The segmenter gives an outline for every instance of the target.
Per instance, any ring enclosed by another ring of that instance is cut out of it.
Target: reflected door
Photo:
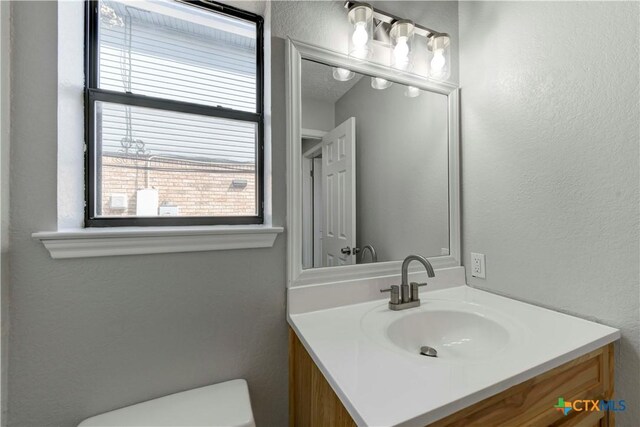
[[[324,210],[324,226],[322,232],[322,249],[323,267],[355,264],[356,255],[354,249],[356,242],[356,214],[355,199],[356,195],[355,182],[355,118],[351,117],[323,137],[322,142],[322,199]]]

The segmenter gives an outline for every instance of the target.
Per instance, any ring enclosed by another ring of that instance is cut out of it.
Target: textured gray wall
[[[460,9],[462,112],[462,203],[464,264],[470,266],[470,251],[487,254],[487,280],[466,277],[472,286],[486,289],[621,328],[623,337],[616,349],[616,398],[627,400],[627,411],[616,416],[619,426],[637,426],[640,419],[639,242],[639,52],[639,2],[461,2]],[[599,34],[593,33],[596,28],[605,30]]]
[[[8,355],[9,312],[8,307],[9,275],[8,262],[9,240],[9,200],[10,130],[10,34],[10,4],[6,2],[0,2],[0,133],[0,322],[1,326],[0,335],[0,425],[5,425]]]
[[[405,87],[396,84],[384,90],[371,89],[370,78],[364,77],[337,101],[335,123],[339,124],[351,117],[356,117],[356,189],[357,243],[359,247],[369,244],[375,246],[379,262],[401,260],[413,253],[428,256],[440,256],[442,248],[449,248],[448,169],[448,101],[445,95],[425,92],[414,98],[404,96]]]
[[[303,97],[301,104],[301,124],[302,128],[315,130],[330,131],[334,128],[334,118],[335,114],[334,109],[334,104],[330,102],[315,99],[305,98]]]
[[[53,261],[41,244],[30,239],[32,231],[55,229],[56,219],[56,2],[15,2],[13,6],[13,113],[11,237],[11,315],[8,425],[14,426],[73,426],[88,416],[173,392],[239,377],[248,379],[256,421],[261,425],[285,425],[287,421],[287,346],[285,314],[285,235],[279,235],[272,249],[243,250]],[[285,148],[284,117],[278,114],[273,120],[274,224],[285,223]],[[273,93],[284,93],[284,45],[280,42],[274,46]],[[273,109],[284,110],[283,98],[279,97]]]

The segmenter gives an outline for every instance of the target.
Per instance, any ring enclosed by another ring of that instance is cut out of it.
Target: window
[[[145,0],[102,0],[87,2],[86,77],[86,226],[202,225],[211,224],[263,224],[263,53],[262,17],[214,2],[196,2]]]

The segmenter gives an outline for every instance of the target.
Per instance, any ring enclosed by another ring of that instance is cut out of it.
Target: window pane
[[[96,136],[96,217],[169,216],[253,216],[257,215],[256,192],[256,152],[258,129],[256,123],[103,102],[95,102]]]
[[[100,5],[98,85],[102,89],[132,93],[252,112],[256,112],[256,33],[256,24],[197,7],[166,1],[122,1],[102,0]]]

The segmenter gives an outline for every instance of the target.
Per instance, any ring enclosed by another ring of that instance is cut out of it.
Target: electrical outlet
[[[477,253],[471,253],[471,267],[472,277],[475,277],[484,279],[486,278],[485,263],[485,255]]]

